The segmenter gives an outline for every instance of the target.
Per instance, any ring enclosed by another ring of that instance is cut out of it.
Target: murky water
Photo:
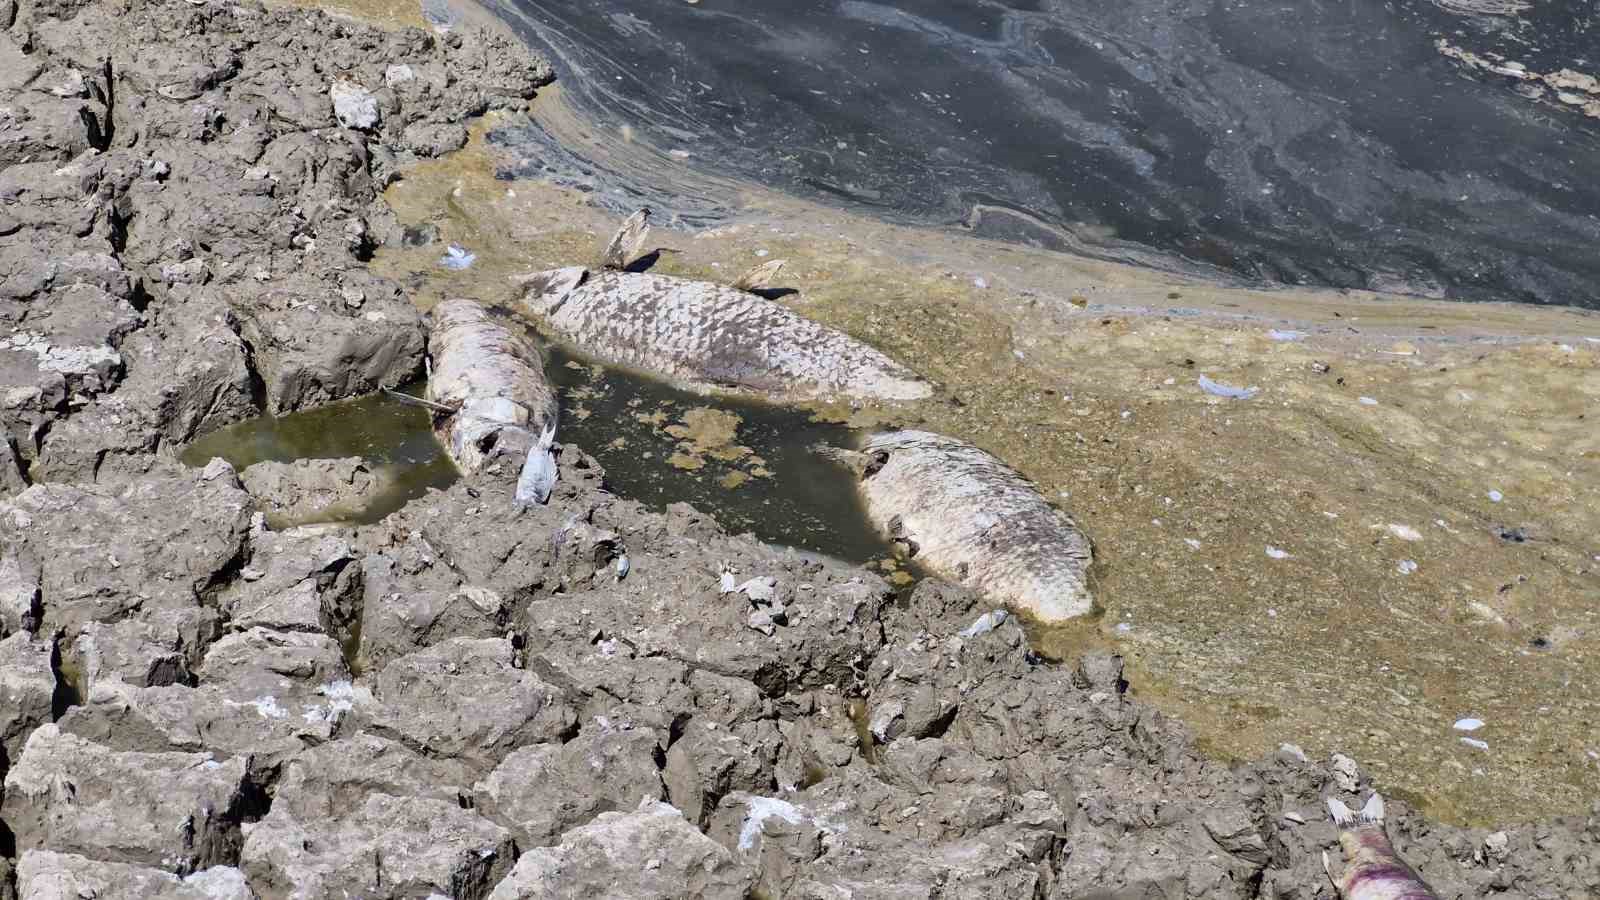
[[[203,466],[214,457],[222,457],[239,470],[263,461],[290,462],[300,459],[360,457],[384,477],[385,487],[349,520],[372,524],[426,493],[429,488],[445,488],[457,479],[458,473],[432,435],[427,411],[380,394],[281,416],[264,416],[206,434],[188,447],[179,458],[190,466]],[[420,394],[420,385],[412,385],[406,392]]]
[[[619,494],[659,509],[680,500],[712,514],[728,531],[749,531],[762,540],[859,563],[892,557],[889,545],[868,521],[851,473],[811,451],[817,444],[848,446],[854,435],[846,426],[817,419],[805,410],[684,391],[628,371],[592,363],[558,346],[546,345],[547,373],[559,389],[562,412],[560,441],[581,447],[602,462],[608,484]]]
[[[1600,30],[1593,0],[1541,0],[1515,19],[1453,15],[1463,0],[1331,3],[1024,0],[706,0],[693,4],[655,0],[489,0],[490,8],[555,59],[565,98],[592,127],[584,140],[508,128],[500,137],[517,160],[506,171],[580,187],[620,213],[642,200],[691,224],[716,213],[719,199],[692,177],[627,179],[628,163],[647,144],[697,176],[733,176],[888,218],[966,228],[981,235],[1051,247],[1083,246],[1096,255],[1284,282],[1593,306],[1600,265],[1591,249],[1600,238],[1600,121],[1518,96],[1504,80],[1471,78],[1435,48],[1441,36],[1476,49],[1500,48],[1545,70],[1600,68]]]
[[[675,502],[689,502],[733,532],[750,531],[763,540],[857,563],[892,558],[891,547],[867,520],[850,472],[810,451],[815,444],[848,445],[854,436],[847,427],[815,418],[808,411],[731,398],[702,396],[620,369],[593,364],[556,345],[545,343],[547,374],[559,389],[562,411],[559,440],[593,454],[606,469],[607,482],[618,494],[659,509]],[[385,476],[386,488],[350,520],[361,523],[376,522],[432,488],[445,488],[459,476],[432,434],[426,410],[380,395],[276,417],[265,416],[208,434],[187,448],[180,459],[197,468],[220,456],[240,470],[259,462],[358,456]],[[420,384],[407,389],[420,395]]]

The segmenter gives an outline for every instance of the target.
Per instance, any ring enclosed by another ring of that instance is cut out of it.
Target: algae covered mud
[[[1439,52],[1440,40],[1545,72],[1594,73],[1600,50],[1593,3],[1583,0],[1502,3],[1455,0],[1329,3],[1027,0],[824,0],[704,0],[695,4],[631,0],[495,0],[487,6],[552,56],[570,104],[595,128],[626,131],[682,161],[695,175],[670,189],[648,178],[622,188],[603,177],[608,164],[566,138],[528,144],[505,165],[523,175],[547,174],[627,213],[631,195],[650,194],[689,223],[707,224],[730,204],[706,183],[731,176],[903,221],[964,227],[979,235],[1188,270],[1299,284],[1375,289],[1457,298],[1600,306],[1600,219],[1600,123],[1557,95],[1586,95],[1582,86],[1544,87],[1547,102],[1531,103],[1504,77],[1472,69]]]

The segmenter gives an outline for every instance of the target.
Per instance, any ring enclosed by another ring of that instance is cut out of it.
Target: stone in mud
[[[241,335],[249,346],[266,389],[267,411],[275,415],[404,384],[422,370],[424,340],[419,313],[407,302],[386,297],[369,298],[359,310],[350,310],[334,290],[294,277],[273,283],[270,290],[251,299],[241,311]]]
[[[460,577],[443,565],[432,565],[424,552],[410,542],[383,553],[370,554],[362,560],[363,592],[359,656],[363,670],[378,671],[394,659],[449,638],[491,638],[505,635],[511,616],[511,606],[499,592],[483,587],[460,584]]]
[[[0,541],[28,552],[39,562],[44,628],[64,628],[70,636],[88,621],[113,622],[134,609],[181,608],[197,605],[200,592],[214,585],[242,553],[252,508],[249,496],[239,489],[230,469],[196,471],[169,464],[144,479],[124,487],[37,484],[0,505]]]
[[[85,856],[41,850],[29,850],[17,863],[17,886],[21,896],[35,900],[81,900],[88,897],[97,900],[257,900],[241,871],[228,866],[215,866],[181,876],[155,868],[92,859]]]
[[[715,720],[703,721],[697,718],[690,721],[667,752],[663,776],[669,799],[691,823],[704,828],[723,796],[733,791],[758,792],[773,784],[775,760],[773,751],[782,739],[769,722],[735,729],[719,725]],[[746,728],[764,731],[755,741],[746,739]]]
[[[456,638],[392,661],[377,674],[374,690],[379,706],[372,712],[367,730],[399,741],[421,753],[453,757],[487,772],[513,750],[529,744],[564,740],[578,724],[564,690],[543,680],[530,669],[514,668],[515,651],[510,641],[502,639],[479,640]]]
[[[240,473],[241,483],[257,500],[261,508],[278,522],[302,524],[350,516],[361,509],[384,486],[382,478],[359,456],[337,459],[300,459],[289,463],[266,461],[253,464]]]
[[[338,644],[324,634],[287,632],[258,627],[224,636],[212,644],[196,674],[202,685],[214,686],[230,697],[243,702],[292,706],[292,701],[313,696],[322,685],[349,681],[351,677]]]
[[[1085,576],[1093,557],[1090,543],[1069,515],[1051,506],[1023,477],[999,460],[970,444],[927,432],[903,431],[878,434],[868,440],[863,452],[867,462],[860,487],[871,518],[894,539],[905,544],[917,560],[945,578],[972,589],[992,603],[1003,604],[1043,622],[1058,622],[1088,614],[1094,607]]]
[[[303,526],[280,531],[254,530],[251,556],[240,577],[218,593],[218,607],[227,615],[231,628],[244,629],[259,626],[288,631],[324,632],[340,642],[349,640],[359,612],[362,582],[349,532],[332,526]]]
[[[458,150],[466,144],[469,136],[464,126],[456,123],[415,123],[407,127],[402,138],[403,146],[419,156],[430,158],[440,156]]]
[[[423,756],[394,741],[371,734],[358,734],[307,748],[285,763],[274,791],[274,811],[281,809],[291,820],[310,822],[333,818],[356,805],[360,799],[370,794],[431,799],[465,808],[469,805],[475,773],[467,766],[451,759],[436,759]]]
[[[931,396],[932,387],[910,370],[863,343],[799,315],[782,305],[724,285],[656,275],[611,271],[589,273],[578,267],[540,273],[530,277],[524,305],[558,334],[594,354],[615,363],[644,369],[698,390],[746,392],[784,401],[843,398],[913,400]]]
[[[265,779],[283,762],[303,750],[306,745],[329,741],[349,712],[371,706],[370,693],[346,680],[317,685],[280,685],[271,692],[258,694],[228,690],[228,685],[134,687],[115,679],[97,682],[79,704],[70,708],[57,722],[63,731],[121,750],[161,749],[190,752],[207,751],[219,758],[245,758],[253,774]]]
[[[661,800],[663,789],[654,756],[658,751],[658,737],[653,730],[613,727],[608,723],[596,722],[567,744],[540,744],[517,749],[473,789],[474,807],[483,815],[513,830],[520,849],[552,845],[569,829],[586,823],[602,812],[634,809],[641,800]]]
[[[113,678],[135,687],[194,684],[192,666],[220,627],[214,611],[196,606],[190,609],[157,609],[111,623],[89,622],[82,627],[68,652],[63,653],[65,664],[69,659],[75,688],[84,695],[91,693],[95,684]]]
[[[55,671],[52,662],[55,648],[53,641],[36,639],[32,634],[21,632],[0,641],[0,774],[16,762],[29,735],[39,726],[52,719],[52,701],[56,685]]]
[[[525,851],[510,875],[493,889],[490,900],[552,900],[603,895],[626,900],[670,900],[689,896],[709,900],[744,900],[754,882],[754,872],[736,862],[730,853],[690,825],[673,806],[648,800],[632,812],[604,812],[591,823],[566,833],[558,846]]]
[[[439,420],[435,430],[450,456],[465,473],[477,472],[493,459],[505,457],[520,465],[530,452],[547,450],[556,431],[558,414],[554,391],[544,377],[542,356],[532,341],[513,324],[495,321],[480,304],[466,299],[445,300],[432,310],[429,346],[432,370],[428,385],[428,399],[457,410]]]
[[[219,762],[208,754],[160,752],[155,753],[114,751],[63,732],[51,723],[35,730],[5,780],[5,797],[0,813],[14,834],[18,851],[45,849],[184,873],[230,862],[240,851],[240,819],[256,810],[242,758]]]
[[[263,900],[296,897],[348,897],[399,898],[443,896],[464,900],[482,899],[510,868],[517,852],[510,832],[453,803],[430,798],[370,793],[334,810],[333,814],[302,818],[276,804],[266,817],[248,826],[239,864]]]
[[[22,472],[21,465],[11,441],[4,433],[0,431],[0,498],[9,497],[26,489],[28,483]]]
[[[0,637],[24,631],[30,632],[37,631],[42,621],[41,588],[41,567],[33,551],[25,546],[8,546],[0,550]]]

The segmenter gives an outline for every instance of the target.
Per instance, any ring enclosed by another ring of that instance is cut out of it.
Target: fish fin
[[[649,230],[648,221],[652,211],[647,207],[642,207],[626,219],[605,246],[602,252],[602,268],[622,270],[643,245]]]
[[[524,506],[541,505],[548,501],[557,479],[557,470],[554,451],[551,446],[544,444],[542,440],[530,449],[519,476],[515,493],[517,503]],[[546,434],[553,435],[553,428],[547,428]]]
[[[548,451],[553,447],[554,439],[557,429],[557,424],[553,419],[546,423],[538,438],[537,445],[537,449]]]
[[[1329,854],[1325,849],[1322,853],[1322,863],[1325,873],[1334,887],[1336,897],[1340,892],[1340,883],[1338,878],[1334,875]]]
[[[1355,814],[1343,802],[1336,798],[1327,798],[1327,808],[1335,824],[1341,827],[1351,827],[1356,823]]]
[[[1385,804],[1381,795],[1374,792],[1360,811],[1358,817],[1361,824],[1383,824],[1385,817]]]
[[[778,259],[765,262],[750,268],[732,282],[732,287],[737,290],[751,292],[768,287],[773,279],[786,263],[786,260]]]

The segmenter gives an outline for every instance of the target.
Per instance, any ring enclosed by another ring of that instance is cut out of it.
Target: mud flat
[[[1336,830],[1320,813],[1325,794],[1356,808],[1375,777],[1387,788],[1415,770],[1401,746],[1370,738],[1373,691],[1321,734],[1285,714],[1271,727],[1310,735],[1246,762],[1221,761],[1184,726],[1127,689],[1171,657],[1157,639],[1121,645],[1136,667],[1101,649],[1056,665],[970,594],[931,579],[897,599],[885,578],[860,567],[732,535],[687,504],[655,509],[604,489],[604,468],[580,443],[561,446],[560,477],[546,506],[515,503],[517,467],[492,463],[373,521],[275,527],[259,481],[220,458],[187,468],[176,457],[231,423],[301,411],[410,382],[423,364],[420,309],[438,289],[495,302],[488,275],[592,245],[578,197],[494,180],[472,143],[436,166],[422,162],[468,140],[467,123],[490,108],[516,112],[549,72],[516,46],[464,24],[446,36],[380,29],[312,12],[168,1],[0,7],[1,353],[7,458],[0,499],[0,896],[537,897],[631,887],[640,896],[1328,897],[1320,857]],[[1444,451],[1476,444],[1465,428],[1436,435],[1394,410],[1415,409],[1442,364],[1493,398],[1492,366],[1509,358],[1552,381],[1571,354],[1547,344],[1422,343],[1426,370],[1330,336],[1325,346],[1254,344],[1257,329],[1071,307],[1023,296],[1006,279],[1027,276],[874,260],[860,221],[782,217],[694,240],[667,267],[706,277],[784,241],[804,252],[795,307],[907,361],[946,392],[920,406],[817,411],[868,424],[923,418],[1004,456],[1048,489],[1064,490],[1103,551],[1109,622],[1168,597],[1159,588],[1168,551],[1130,524],[1173,496],[1165,521],[1215,529],[1199,535],[1215,549],[1262,540],[1251,529],[1281,527],[1282,570],[1219,549],[1204,564],[1228,566],[1207,600],[1242,603],[1227,578],[1311,568],[1316,578],[1351,573],[1333,550],[1317,551],[1291,515],[1314,501],[1256,487],[1267,468],[1230,418],[1279,460],[1304,461],[1300,439],[1322,450],[1313,473],[1342,518],[1314,533],[1389,545],[1355,514],[1365,509],[1345,485],[1401,477],[1468,544],[1489,517],[1448,490]],[[1555,803],[1495,767],[1495,828],[1444,824],[1402,799],[1390,801],[1396,847],[1447,896],[1577,896],[1600,890],[1600,810],[1561,817],[1584,782]],[[1427,531],[1411,577],[1462,580],[1520,559],[1544,605],[1508,591],[1477,656],[1524,635],[1578,573],[1546,430],[1508,427],[1479,449],[1503,479],[1498,507],[1528,517],[1519,546],[1457,545]],[[1263,393],[1227,407],[1138,379],[1148,402],[1124,408],[1108,382],[1038,387],[1067,362],[1131,380],[1154,344],[1165,357],[1180,339],[1216,379],[1260,383]],[[1317,421],[1356,422],[1370,407],[1326,412],[1321,373],[1293,374],[1314,348],[1367,393],[1395,438],[1345,424],[1354,437],[1329,440]],[[1149,441],[1175,468],[1117,459],[1135,439],[1117,423],[1189,417],[1209,427]],[[1400,641],[1351,615],[1345,674],[1367,688],[1381,640]],[[687,455],[727,448],[725,420],[676,415]],[[416,244],[426,223],[479,256],[475,268],[440,267],[441,242]],[[1550,633],[1535,661],[1581,662],[1585,638]],[[1497,730],[1518,722],[1485,705],[1491,769],[1517,745]],[[1408,627],[1430,628],[1405,593],[1385,595]],[[1169,620],[1170,641],[1204,633],[1205,621]],[[1582,377],[1540,403],[1576,403],[1586,396]],[[1261,579],[1243,597],[1295,588],[1293,577]],[[1085,474],[1052,475],[1057,444]],[[1228,480],[1198,463],[1228,451]],[[1146,292],[1139,272],[1103,271]],[[1420,694],[1407,709],[1431,710],[1441,701]]]
[[[741,209],[729,225],[661,237],[660,272],[727,280],[762,258],[787,258],[784,302],[885,352],[942,386],[931,402],[817,409],[859,428],[917,427],[957,436],[998,455],[1071,511],[1095,542],[1094,594],[1107,611],[1096,624],[1037,635],[1042,650],[1069,658],[1079,646],[1113,646],[1127,658],[1137,691],[1195,728],[1207,750],[1228,758],[1251,759],[1289,740],[1318,753],[1349,752],[1381,774],[1382,782],[1451,821],[1496,822],[1507,807],[1579,811],[1600,791],[1587,671],[1597,658],[1591,597],[1600,580],[1594,540],[1597,446],[1588,424],[1600,395],[1600,320],[1593,313],[1510,304],[1437,302],[1362,292],[1245,289],[944,232],[898,227],[797,201],[746,183],[724,187]],[[581,191],[512,176],[501,136],[526,130],[520,116],[489,117],[462,152],[419,168],[385,195],[403,222],[427,224],[477,253],[481,276],[438,267],[439,245],[382,254],[374,263],[426,301],[472,283],[511,306],[514,273],[586,261],[616,224]],[[577,120],[554,86],[534,101],[531,120],[636,183],[708,185],[669,154]],[[1250,400],[1228,400],[1201,389],[1199,378],[1258,391]],[[1450,725],[1473,715],[1494,732],[1458,733]],[[1490,742],[1487,753],[1459,738]]]

